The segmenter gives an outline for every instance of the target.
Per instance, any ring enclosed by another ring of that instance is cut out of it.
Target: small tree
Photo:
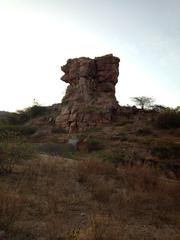
[[[177,106],[175,109],[176,112],[180,112],[180,106]]]
[[[168,108],[162,105],[154,104],[156,105],[153,105],[151,106],[153,110],[156,110],[154,111],[161,113],[159,112],[164,112],[168,110]]]
[[[153,98],[144,96],[139,96],[141,97],[132,97],[131,99],[135,104],[136,105],[140,107],[141,107],[142,110],[146,109],[144,108],[149,108],[154,102],[155,100]]]

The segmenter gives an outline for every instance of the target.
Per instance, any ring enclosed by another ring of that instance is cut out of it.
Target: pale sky
[[[116,88],[116,96],[120,105],[132,104],[130,98],[136,96],[149,96],[157,99],[155,103],[173,107],[180,105],[180,0],[84,0],[0,0],[0,110],[6,110],[13,111],[27,107],[32,105],[34,98],[42,105],[49,105],[60,102],[63,96],[67,85],[60,80],[63,73],[60,70],[60,66],[66,63],[67,59],[81,56],[92,57],[100,56],[111,53],[121,59],[119,81]]]

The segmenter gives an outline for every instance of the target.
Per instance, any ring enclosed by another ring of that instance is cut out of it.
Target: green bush
[[[99,140],[92,137],[90,137],[87,142],[88,146],[88,151],[91,151],[89,152],[94,151],[102,150],[104,147],[104,143],[103,145],[102,141]]]
[[[170,110],[165,112],[160,113],[155,121],[155,125],[159,128],[166,129],[175,128],[179,128],[180,126],[180,112],[174,110]]]
[[[0,146],[0,173],[8,173],[12,172],[13,168],[14,168],[15,164],[23,160],[26,160],[34,156],[35,152],[33,146],[26,143],[5,143],[1,143]]]
[[[114,150],[104,153],[102,157],[105,161],[108,161],[114,163],[115,165],[124,164],[122,165],[131,164],[133,160],[133,156],[132,152],[131,152],[126,149],[122,148],[123,149]]]
[[[121,147],[120,145],[119,148],[114,149],[106,151],[107,152],[102,153],[100,157],[104,160],[107,161],[114,163],[116,166],[121,165],[126,165],[133,166],[140,165],[144,164],[145,159],[144,154],[139,151],[136,150],[131,147],[126,145],[126,146]]]

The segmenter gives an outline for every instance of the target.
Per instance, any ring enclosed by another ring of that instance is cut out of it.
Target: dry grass
[[[17,195],[15,193],[13,194],[2,192],[0,194],[0,226],[6,230],[10,228],[20,216],[22,209],[23,204],[23,200]]]
[[[122,234],[121,230],[122,230],[120,225],[116,225],[118,224],[113,220],[107,216],[96,214],[90,220],[89,226],[86,228],[79,231],[76,238],[78,240],[109,240],[109,239],[113,240],[120,239]]]
[[[116,168],[112,163],[89,159],[89,160],[78,161],[56,157],[49,157],[42,154],[39,158],[29,161],[23,165],[16,165],[14,173],[6,176],[0,176],[0,230],[5,230],[9,238],[13,240],[32,240],[36,239],[51,240],[106,240],[110,239],[115,240],[137,240],[142,239],[149,240],[153,239],[160,240],[177,240],[180,235],[180,183],[177,181],[171,181],[162,176],[159,172],[151,169],[147,166],[121,167]]]
[[[168,179],[162,178],[159,172],[152,169],[148,166],[121,167],[116,169],[111,165],[108,166],[111,171],[105,171],[107,165],[103,163],[92,161],[81,161],[78,169],[80,175],[80,179],[83,179],[82,184],[84,184],[98,203],[99,209],[103,214],[107,214],[110,218],[112,223],[114,219],[118,220],[118,229],[121,228],[121,237],[115,237],[115,239],[138,239],[144,237],[143,239],[153,239],[150,237],[157,235],[154,239],[163,239],[166,237],[159,229],[167,228],[178,229],[180,226],[180,219],[179,215],[180,211],[180,206],[179,202],[180,198],[180,183],[178,182],[169,181]],[[146,224],[147,238],[136,230],[133,234],[133,236],[129,236],[125,225],[132,224],[132,221],[140,226]],[[155,228],[155,232],[148,233],[148,231],[151,227]],[[176,234],[174,230],[174,236],[169,236],[169,239],[175,239]],[[103,236],[100,238],[93,237],[89,239],[107,239]],[[117,231],[113,230],[114,234]]]

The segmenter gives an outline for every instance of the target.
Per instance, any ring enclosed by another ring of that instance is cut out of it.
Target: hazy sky
[[[9,110],[13,111],[32,105],[34,98],[41,104],[48,105],[60,102],[67,85],[60,80],[61,75],[60,66],[66,63],[69,58],[85,56],[95,58],[93,57],[112,53],[121,59],[119,80],[116,90],[116,95],[118,100],[121,105],[131,104],[130,97],[143,95],[155,97],[156,103],[174,107],[180,104],[180,0],[0,0],[0,110]]]

